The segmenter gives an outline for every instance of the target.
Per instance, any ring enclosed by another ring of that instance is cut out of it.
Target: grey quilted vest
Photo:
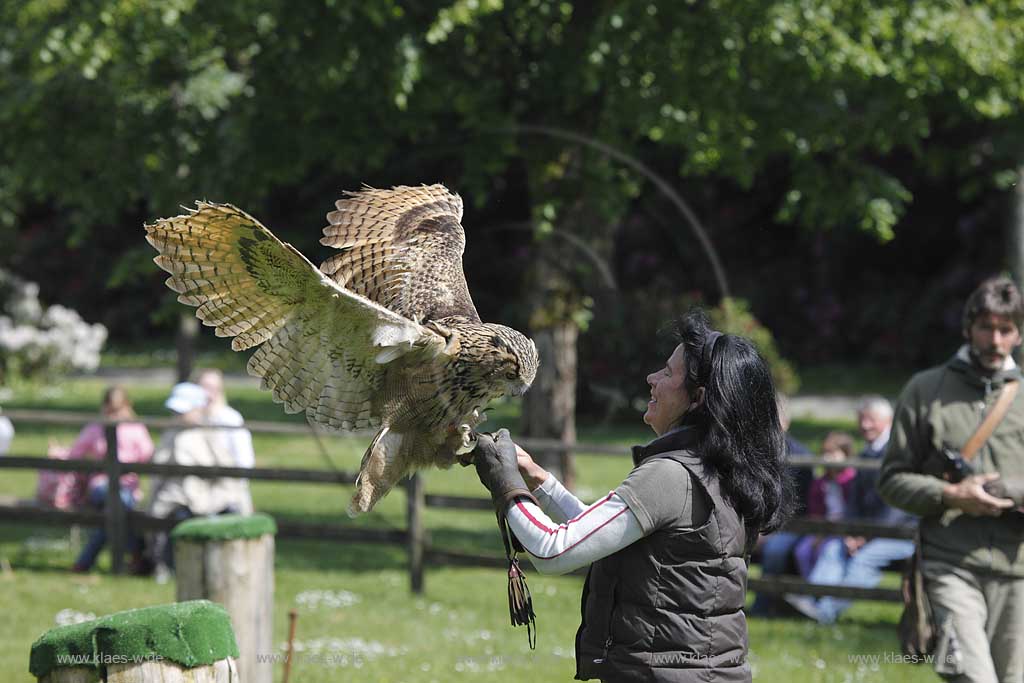
[[[705,473],[701,460],[683,448],[692,445],[693,433],[689,428],[633,450],[636,464],[649,457],[671,458],[692,473],[691,481],[705,491],[712,507],[707,522],[694,529],[666,527],[591,565],[582,597],[582,623],[576,637],[577,680],[597,678],[608,682],[631,681],[751,681],[751,673],[747,661],[748,641],[744,607],[747,572],[744,557],[746,534],[740,515],[722,498],[715,473]]]

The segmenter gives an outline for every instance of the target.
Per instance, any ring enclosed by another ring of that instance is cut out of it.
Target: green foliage
[[[565,315],[586,322],[585,297],[604,284],[599,261],[614,263],[617,236],[634,221],[649,221],[655,193],[646,179],[606,153],[526,128],[541,122],[627,152],[694,197],[716,182],[759,191],[762,222],[794,223],[809,230],[851,229],[892,240],[917,191],[912,178],[953,178],[966,202],[1011,184],[1021,155],[1024,11],[1018,2],[846,0],[716,0],[660,3],[649,0],[435,0],[405,4],[394,0],[200,3],[191,0],[30,0],[0,4],[0,236],[11,245],[18,270],[47,269],[49,286],[71,300],[101,307],[114,335],[139,338],[153,327],[171,328],[173,298],[161,285],[138,225],[202,198],[241,205],[309,254],[316,246],[316,228],[340,189],[442,180],[460,191],[485,220],[527,222],[537,231],[532,258],[554,244],[553,230],[584,240],[598,261],[564,250],[557,256],[572,286]],[[491,245],[475,234],[482,253]]]
[[[677,343],[671,334],[672,322],[695,305],[703,306],[717,329],[749,338],[770,366],[777,388],[785,393],[795,393],[801,384],[797,372],[778,350],[773,333],[752,314],[746,301],[733,298],[722,300],[713,308],[692,292],[671,296],[651,297],[645,290],[618,293],[594,305],[602,313],[592,319],[588,334],[580,337],[580,366],[591,369],[580,375],[579,381],[584,389],[580,406],[581,412],[593,416],[603,415],[606,420],[634,416],[645,407],[649,392],[645,377],[663,364]],[[666,290],[661,279],[654,279],[650,286],[661,291]]]
[[[918,157],[922,166],[974,159],[965,170],[992,158],[1012,159],[1008,149],[992,149],[979,134],[961,148],[930,144],[937,132],[968,126],[981,133],[1020,117],[1023,55],[1017,37],[1024,28],[1024,13],[1017,3],[935,0],[907,4],[864,0],[672,3],[533,0],[506,5],[501,0],[430,2],[408,8],[392,1],[216,3],[98,0],[86,4],[33,0],[0,8],[0,121],[6,136],[0,155],[3,220],[9,226],[32,202],[55,202],[85,235],[141,202],[157,214],[199,195],[252,204],[276,188],[332,173],[370,175],[413,146],[451,144],[451,132],[482,135],[436,153],[465,161],[466,185],[478,187],[517,157],[537,159],[532,173],[562,175],[571,144],[522,139],[518,145],[495,144],[509,126],[539,119],[633,149],[644,141],[680,153],[682,175],[724,174],[747,186],[778,160],[790,168],[790,191],[779,215],[816,227],[859,225],[886,238],[910,196],[877,159],[900,146]],[[630,184],[598,170],[613,197],[631,196]]]
[[[740,335],[749,339],[769,364],[777,390],[785,394],[795,394],[800,385],[799,377],[793,366],[779,352],[772,332],[766,327],[752,314],[748,303],[742,299],[726,298],[717,306],[709,311],[709,316],[715,328],[727,333]]]

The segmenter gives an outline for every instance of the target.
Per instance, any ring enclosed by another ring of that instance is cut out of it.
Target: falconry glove
[[[495,506],[497,520],[508,562],[508,600],[511,626],[527,626],[528,644],[532,650],[536,645],[536,617],[532,603],[532,596],[517,558],[517,552],[523,551],[523,547],[508,527],[506,513],[511,503],[518,497],[526,497],[537,505],[537,500],[530,492],[518,469],[516,444],[510,438],[508,430],[502,429],[494,435],[478,434],[477,444],[473,452],[473,460],[480,480],[490,492]]]
[[[537,504],[536,499],[527,487],[518,467],[516,445],[511,439],[507,429],[501,429],[495,435],[479,434],[477,444],[473,452],[474,462],[480,481],[490,491],[496,510],[502,514],[517,497],[525,497]]]

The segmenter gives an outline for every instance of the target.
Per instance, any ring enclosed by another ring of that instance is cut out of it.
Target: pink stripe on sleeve
[[[545,560],[549,560],[558,557],[575,548],[581,544],[605,526],[627,511],[629,507],[624,507],[585,535],[559,552],[549,556],[535,555],[538,559]],[[538,527],[550,534],[556,533],[556,531],[552,530],[544,525],[534,518],[522,503],[518,502],[516,506],[526,517]],[[591,509],[595,508],[608,500],[608,498],[603,501],[593,506]],[[567,528],[567,524],[562,526]]]

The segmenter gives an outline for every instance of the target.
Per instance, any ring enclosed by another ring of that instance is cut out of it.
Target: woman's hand
[[[535,463],[530,454],[516,443],[517,459],[517,463],[520,473],[530,490],[533,491],[544,483],[550,475],[547,471]]]
[[[852,557],[856,552],[866,544],[866,538],[862,536],[846,536],[843,540],[848,555]]]

